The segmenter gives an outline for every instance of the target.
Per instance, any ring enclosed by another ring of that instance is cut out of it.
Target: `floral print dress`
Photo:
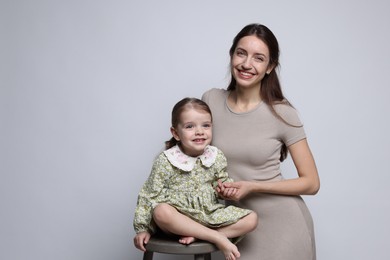
[[[150,233],[156,233],[156,226],[152,218],[153,210],[159,203],[168,203],[187,216],[204,225],[213,228],[221,227],[235,223],[240,219],[249,214],[252,210],[244,209],[234,206],[226,206],[220,202],[214,188],[219,180],[223,182],[228,181],[232,181],[228,176],[226,171],[227,163],[225,156],[219,149],[213,146],[207,146],[203,154],[197,157],[191,157],[183,153],[177,145],[160,154],[154,162],[150,175],[139,193],[137,203],[133,225],[136,233],[146,231]]]

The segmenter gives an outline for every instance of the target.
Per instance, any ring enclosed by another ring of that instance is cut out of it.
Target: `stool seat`
[[[171,238],[165,237],[152,236],[149,241],[145,246],[146,250],[143,257],[143,260],[152,260],[154,252],[158,253],[171,254],[190,255],[194,255],[194,260],[211,260],[211,253],[218,250],[218,249],[215,245],[211,243],[206,241],[202,241],[198,240],[188,245],[184,245],[180,243],[176,240]]]

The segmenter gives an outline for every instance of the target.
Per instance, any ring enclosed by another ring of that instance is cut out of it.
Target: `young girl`
[[[228,239],[240,237],[255,229],[257,225],[257,215],[253,211],[232,206],[227,207],[219,202],[215,188],[219,183],[232,181],[228,176],[226,169],[227,165],[226,158],[220,150],[210,145],[212,138],[212,116],[208,105],[199,99],[191,98],[184,98],[175,105],[172,112],[172,123],[171,132],[173,136],[166,144],[167,150],[161,153],[155,161],[150,175],[139,193],[134,220],[134,228],[136,232],[134,243],[137,248],[143,251],[151,235],[156,232],[158,228],[166,233],[180,236],[179,242],[183,244],[189,244],[198,239],[209,241],[215,244],[223,253],[227,260],[234,260],[240,257],[239,249]],[[235,192],[234,187],[231,192]]]

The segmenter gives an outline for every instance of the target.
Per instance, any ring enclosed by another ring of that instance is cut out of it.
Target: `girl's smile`
[[[180,141],[180,147],[184,153],[190,156],[195,157],[203,154],[205,147],[210,144],[212,139],[212,122],[211,115],[204,111],[191,108],[183,111],[180,117],[180,122],[176,128],[171,128],[172,134],[177,141]]]

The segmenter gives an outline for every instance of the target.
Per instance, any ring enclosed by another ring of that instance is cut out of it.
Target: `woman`
[[[238,244],[242,260],[260,259],[265,260],[316,260],[313,223],[310,213],[300,195],[313,195],[318,192],[320,184],[315,162],[310,150],[302,124],[296,111],[283,95],[276,70],[279,65],[279,49],[277,40],[274,35],[266,26],[259,24],[251,24],[244,27],[234,39],[230,51],[231,81],[227,89],[212,89],[203,94],[202,99],[209,104],[213,114],[213,144],[221,149],[227,157],[229,174],[237,182],[220,184],[217,191],[234,205],[254,210],[259,215],[259,224],[256,230],[249,234]],[[285,180],[280,172],[280,164],[286,157],[289,152],[297,170],[297,178]]]

